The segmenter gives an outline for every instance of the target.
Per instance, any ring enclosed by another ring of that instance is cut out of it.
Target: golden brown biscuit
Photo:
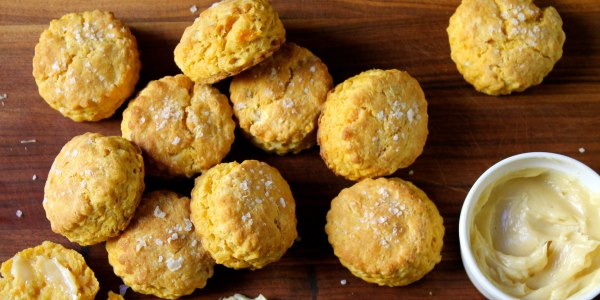
[[[213,275],[214,261],[202,246],[202,242],[195,234],[193,225],[190,219],[190,199],[169,191],[155,191],[145,195],[143,201],[130,225],[120,236],[108,240],[106,244],[109,262],[113,267],[115,274],[121,277],[124,283],[131,287],[134,291],[145,294],[151,294],[162,298],[173,299],[190,294],[197,288],[203,288],[206,284],[207,279]]]
[[[285,29],[277,14],[271,6],[268,0],[225,0],[215,4],[201,13],[194,23],[185,30],[180,42],[176,47],[174,53],[175,62],[182,72],[197,83],[213,83],[230,76],[237,74],[246,69],[257,64],[274,53],[285,41]]]
[[[276,169],[265,163],[253,160],[246,160],[240,164],[236,162],[219,164],[197,178],[192,193],[191,218],[204,246],[218,263],[236,269],[244,268],[259,269],[270,263],[278,260],[293,243],[297,235],[294,199],[287,183]]]
[[[127,27],[110,12],[96,10],[91,12],[71,13],[51,22],[49,27],[42,33],[36,46],[33,61],[33,72],[41,97],[53,108],[57,110],[64,116],[76,121],[95,121],[110,117],[132,93],[138,80],[141,65],[136,40]]]
[[[419,83],[407,73],[393,69],[391,70],[370,70],[348,79],[334,88],[329,94],[320,117],[317,137],[321,155],[328,167],[337,174],[352,180],[389,175],[398,169],[409,166],[421,154],[428,135],[427,103]]]
[[[78,299],[85,300],[93,300],[99,289],[99,284],[93,272],[87,265],[83,257],[77,252],[46,240],[41,245],[23,250],[10,259],[2,263],[0,270],[2,274],[0,281],[0,299],[25,300],[33,299],[64,300]]]
[[[366,179],[340,192],[338,196],[332,200],[325,228],[329,241],[341,263],[356,276],[368,282],[391,286],[403,286],[418,280],[433,269],[434,265],[440,262],[444,231],[443,221],[435,205],[424,192],[409,182],[396,178],[380,178],[375,180]]]
[[[106,240],[118,234],[127,227],[140,201],[144,187],[144,167],[140,149],[129,141],[117,136],[105,136],[95,133],[88,133],[75,137],[65,144],[55,159],[49,172],[44,191],[43,207],[54,231],[81,245],[92,245]]]
[[[229,151],[234,139],[235,124],[231,107],[226,96],[220,93],[216,88],[201,84],[194,84],[190,79],[183,75],[167,76],[159,80],[152,81],[129,104],[123,115],[121,127],[123,137],[134,142],[140,146],[145,156],[148,168],[148,174],[162,177],[183,176],[190,177],[220,162]]]
[[[555,63],[561,58],[565,35],[562,29],[562,21],[557,11],[552,7],[540,9],[530,0],[463,0],[450,20],[447,30],[451,51],[451,56],[459,71],[467,81],[479,91],[491,95],[499,95],[522,91],[531,86],[539,84],[552,69]]]
[[[332,87],[332,79],[325,64],[308,50],[291,43],[286,43],[275,54],[258,65],[234,77],[230,86],[230,93],[234,111],[241,128],[254,144],[263,149],[282,155],[290,152],[297,153],[314,145],[316,141],[317,120],[328,92]]]

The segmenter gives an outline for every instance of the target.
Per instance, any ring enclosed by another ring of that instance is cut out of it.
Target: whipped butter
[[[502,291],[514,297],[524,299],[560,299],[575,298],[597,287],[600,283],[600,195],[591,193],[573,177],[558,171],[534,168],[530,168],[510,173],[488,186],[481,195],[474,209],[473,223],[471,227],[470,240],[475,259],[484,275]]]

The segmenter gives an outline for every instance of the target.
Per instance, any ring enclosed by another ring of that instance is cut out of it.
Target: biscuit
[[[71,13],[51,22],[49,27],[42,33],[36,46],[33,61],[33,75],[38,87],[40,96],[53,108],[74,121],[97,121],[111,116],[132,93],[138,80],[141,66],[136,40],[127,27],[110,12],[96,10],[79,13]]]
[[[123,115],[123,119],[121,124],[122,136],[140,146],[144,154],[148,168],[148,175],[171,177],[183,176],[190,177],[219,163],[229,151],[234,139],[235,124],[231,107],[227,98],[216,89],[207,85],[193,83],[190,79],[183,75],[168,76],[156,81],[151,81],[129,104]]]
[[[218,164],[197,178],[192,192],[191,219],[205,247],[217,262],[231,268],[239,269],[244,268],[259,269],[272,262],[279,260],[297,237],[294,199],[287,183],[277,170],[265,163],[253,160],[247,160],[241,163],[234,162]]]
[[[285,41],[285,30],[280,19],[267,0],[225,0],[215,4],[201,13],[191,26],[186,28],[179,43],[174,50],[174,58],[177,65],[183,72],[195,82],[200,83],[211,84],[238,73],[257,64],[274,53]]]
[[[447,30],[451,51],[451,57],[465,80],[474,86],[476,90],[491,95],[502,95],[522,91],[531,86],[539,84],[562,56],[562,49],[565,39],[565,34],[562,29],[562,21],[557,11],[552,7],[540,9],[530,0],[463,0],[451,18]]]
[[[368,282],[391,286],[403,286],[419,280],[440,262],[444,231],[443,220],[434,204],[424,192],[409,182],[396,178],[380,178],[375,180],[366,179],[342,191],[331,201],[331,208],[327,214],[327,222],[325,229],[335,254],[342,264],[356,276]]]
[[[370,70],[348,79],[335,87],[329,94],[320,117],[317,137],[321,155],[327,166],[337,174],[353,180],[389,175],[398,169],[409,166],[421,154],[427,138],[428,128],[427,102],[419,83],[407,73],[393,69],[391,70]]]
[[[140,201],[144,187],[144,166],[140,149],[129,141],[117,136],[105,136],[95,133],[86,133],[74,138],[65,144],[55,159],[49,172],[44,191],[43,206],[53,231],[66,237],[71,241],[83,245],[90,245],[102,242],[118,234],[127,227]]]
[[[132,222],[120,236],[108,240],[106,246],[109,262],[113,267],[115,274],[122,278],[124,283],[137,292],[145,294],[151,294],[162,298],[173,299],[190,294],[197,288],[203,288],[208,280],[213,274],[214,261],[202,246],[202,242],[195,234],[193,225],[190,219],[190,199],[169,191],[155,191],[145,195]]]
[[[45,241],[41,245],[23,250],[10,259],[2,263],[0,270],[2,274],[0,281],[0,299],[22,300],[37,299],[68,300],[74,299],[93,300],[99,289],[99,284],[93,272],[87,265],[80,253],[49,241]]]
[[[235,115],[239,121],[240,127],[253,143],[264,150],[282,155],[290,152],[297,153],[314,145],[316,141],[317,120],[328,92],[332,87],[332,79],[325,64],[308,50],[291,43],[286,43],[275,54],[258,65],[234,77],[230,86],[230,95]]]

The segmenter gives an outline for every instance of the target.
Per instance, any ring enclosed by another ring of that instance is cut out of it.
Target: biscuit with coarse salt
[[[366,71],[346,80],[337,86],[329,93],[319,120],[317,139],[322,157],[328,167],[337,174],[352,180],[384,176],[394,173],[397,169],[406,167],[413,163],[422,152],[428,135],[428,125],[427,102],[418,82],[406,72],[393,69],[389,70],[374,70]]]
[[[162,190],[145,194],[133,220],[124,232],[120,235],[107,241],[106,246],[109,262],[112,266],[115,274],[122,278],[124,283],[136,292],[154,295],[161,298],[174,299],[191,294],[195,289],[204,287],[207,281],[213,274],[214,261],[202,246],[202,242],[195,234],[193,225],[190,219],[190,199],[170,191]]]
[[[71,13],[51,22],[49,27],[42,33],[36,46],[33,61],[33,75],[38,87],[40,96],[53,108],[74,121],[97,121],[112,116],[115,112],[133,92],[138,79],[141,66],[136,39],[125,24],[119,20],[110,12],[96,10],[77,13]]]
[[[561,58],[565,35],[562,29],[562,20],[554,7],[539,8],[530,0],[463,0],[451,18],[447,30],[451,51],[451,57],[465,80],[474,86],[476,90],[491,95],[503,95],[522,91],[530,87],[541,83],[543,79],[553,68],[556,62]]]
[[[234,140],[235,123],[233,119],[232,109],[226,96],[220,93],[216,88],[202,84],[195,84],[188,78],[182,74],[174,76],[167,76],[149,83],[129,104],[123,115],[121,129],[123,137],[136,143],[143,151],[146,161],[149,175],[164,177],[190,177],[219,163],[229,151]]]
[[[407,285],[420,279],[434,268],[441,259],[444,231],[443,220],[434,204],[424,192],[409,182],[396,178],[381,178],[377,179],[366,179],[340,192],[338,196],[332,200],[325,229],[335,254],[342,264],[356,276],[368,282],[389,286],[400,286]]]
[[[245,268],[258,269],[281,258],[297,237],[295,209],[295,202],[288,184],[276,169],[265,163],[254,160],[246,160],[241,163],[233,162],[220,164],[210,169],[197,178],[192,192],[191,219],[204,246],[218,264],[237,269]]]
[[[0,280],[0,299],[6,299],[19,300],[40,299],[65,300],[77,299],[86,300],[93,300],[99,289],[99,284],[93,272],[87,265],[82,255],[75,251],[49,241],[45,241],[41,245],[23,250],[10,259],[2,263],[0,270],[2,276]]]
[[[332,87],[332,79],[325,64],[307,49],[291,43],[286,43],[275,54],[258,65],[234,77],[230,86],[230,95],[233,105],[234,113],[238,120],[241,128],[254,144],[267,151],[282,155],[290,152],[297,153],[314,145],[316,141],[316,130],[318,117],[328,92]]]
[[[259,63],[274,53],[285,41],[285,30],[281,21],[271,6],[268,0],[225,0],[216,3],[201,13],[191,26],[185,29],[180,41],[174,51],[174,60],[183,73],[197,83],[211,84],[233,75],[237,74]]]
[[[51,166],[45,186],[43,206],[53,231],[66,237],[71,241],[83,245],[90,245],[99,243],[119,234],[129,223],[140,201],[144,188],[144,165],[140,149],[134,144],[118,136],[105,136],[95,133],[86,133],[75,137],[65,144]]]

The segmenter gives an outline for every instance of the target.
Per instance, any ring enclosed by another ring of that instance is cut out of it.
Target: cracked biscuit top
[[[552,7],[541,9],[534,5],[531,0],[463,0],[450,20],[447,30],[451,51],[451,57],[463,77],[479,91],[491,95],[501,95],[522,91],[531,86],[539,84],[562,56],[562,47],[565,40],[565,35],[562,29],[562,21],[557,11]]]
[[[42,33],[36,46],[33,61],[33,74],[41,97],[53,108],[57,110],[64,116],[76,121],[95,121],[110,117],[132,93],[138,80],[141,65],[136,40],[127,26],[114,17],[112,13],[96,10],[91,12],[71,13],[51,22],[49,27]]]
[[[428,134],[428,125],[427,102],[419,83],[407,73],[397,70],[380,70],[376,69],[367,71],[346,80],[337,86],[329,93],[319,120],[317,137],[321,156],[329,168],[337,174],[356,181],[366,178],[384,176],[394,173],[397,169],[406,167],[413,163],[423,150]]]
[[[152,81],[129,104],[123,115],[121,127],[123,137],[138,144],[143,151],[149,175],[164,177],[190,177],[219,163],[229,151],[234,139],[235,124],[231,107],[226,96],[220,93],[216,88],[202,84],[195,84],[187,77],[183,75],[175,75]]]
[[[285,43],[274,55],[258,65],[234,77],[230,86],[230,93],[234,111],[241,128],[254,144],[267,151],[271,151],[281,155],[291,152],[296,153],[315,145],[317,120],[328,92],[332,86],[332,79],[325,64],[307,49],[291,43]]]
[[[94,133],[88,133],[75,137],[65,144],[55,159],[49,172],[44,191],[44,197],[43,206],[53,231],[67,237],[70,241],[85,245],[95,244],[117,235],[128,225],[140,201],[144,187],[144,166],[140,149],[130,142],[118,136],[105,136]]]
[[[174,50],[174,60],[183,73],[197,83],[214,83],[230,76],[237,74],[246,69],[257,64],[274,53],[285,42],[285,30],[281,21],[271,6],[268,0],[225,0],[216,3],[201,13],[194,23],[185,30],[179,43]]]
[[[191,219],[204,246],[218,264],[237,269],[245,268],[259,269],[280,259],[297,237],[295,209],[295,202],[289,186],[278,170],[265,163],[254,160],[247,160],[240,163],[235,162],[218,164],[197,178],[192,192]]]

